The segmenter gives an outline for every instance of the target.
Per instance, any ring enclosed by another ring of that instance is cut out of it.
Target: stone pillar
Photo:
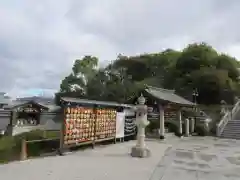
[[[222,99],[220,103],[221,105],[221,110],[220,115],[223,116],[224,116],[227,111],[226,106],[226,102],[223,100]]]
[[[193,134],[195,130],[195,118],[193,117],[190,119],[191,123],[190,121],[191,131],[190,129],[191,134]]]
[[[209,126],[209,122],[205,121],[204,124],[204,136],[210,135],[209,134],[209,130],[210,132]]]
[[[13,110],[12,113],[11,121],[11,125],[14,126],[17,124],[17,113],[19,113],[15,110]]]
[[[180,137],[181,136],[182,136],[183,131],[182,130],[182,117],[181,110],[178,110],[177,114],[179,126],[179,133],[178,131]]]
[[[136,124],[138,128],[137,138],[137,142],[135,146],[131,148],[131,156],[134,157],[141,157],[141,158],[145,157],[149,157],[150,155],[150,151],[147,147],[146,149],[145,140],[145,129],[146,127],[149,123],[149,121],[147,121],[147,107],[145,104],[145,98],[141,95],[138,99],[139,104],[134,108],[136,112]]]
[[[159,107],[160,115],[160,139],[164,139],[165,137],[164,138],[165,132],[165,125],[164,120],[165,122],[164,117],[164,108],[161,104]]]
[[[188,137],[189,135],[189,119],[187,117],[185,120],[185,136]]]

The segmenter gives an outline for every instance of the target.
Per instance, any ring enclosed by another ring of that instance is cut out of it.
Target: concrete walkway
[[[135,143],[134,141],[116,144],[97,148],[93,150],[90,149],[73,153],[63,156],[50,157],[41,159],[29,160],[22,162],[15,162],[5,165],[0,165],[0,178],[6,180],[33,180],[67,180],[65,179],[74,180],[176,180],[211,180],[215,179],[220,180],[240,180],[240,141],[219,139],[208,137],[203,138],[199,137],[192,137],[181,139],[174,137],[170,137],[165,141],[151,140],[147,141],[147,145],[151,149],[152,157],[144,159],[132,158],[129,155],[130,149]]]

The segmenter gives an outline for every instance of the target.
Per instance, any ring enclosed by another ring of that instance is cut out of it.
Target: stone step
[[[220,135],[229,135],[240,136],[240,133],[223,133]]]
[[[231,120],[227,122],[230,123],[240,123],[240,121],[239,120],[235,121],[236,120]]]
[[[225,132],[223,131],[227,132],[239,132],[240,130],[240,129],[231,129],[227,128],[222,131]]]
[[[227,126],[240,126],[240,123],[228,123]]]
[[[227,138],[240,139],[240,136],[222,136],[220,137]]]
[[[232,136],[239,136],[240,138],[240,136],[239,132],[238,134],[234,133],[230,134],[231,133],[223,133],[220,135],[225,136],[229,136],[227,135]]]
[[[229,129],[227,128],[222,131],[224,132],[240,132],[240,129]]]
[[[240,124],[240,123],[227,123],[227,125],[232,125],[239,126]]]
[[[225,128],[240,128],[240,125],[226,125]]]
[[[224,130],[227,129],[240,129],[240,126],[226,126],[224,129]]]
[[[238,131],[233,132],[229,131],[223,131],[222,134],[239,134],[240,136],[240,132]]]
[[[236,119],[234,120],[230,120],[226,125],[224,128],[224,129],[220,136],[221,138],[236,139],[240,139],[240,120]]]
[[[224,127],[240,127],[240,124],[228,124]]]
[[[223,134],[240,134],[240,132],[239,131],[233,132],[227,131],[223,131]]]
[[[240,129],[240,126],[225,126],[224,129]]]

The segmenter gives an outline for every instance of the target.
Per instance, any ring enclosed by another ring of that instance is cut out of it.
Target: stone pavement
[[[144,159],[132,158],[128,154],[135,141],[100,147],[93,150],[90,149],[73,153],[63,156],[50,157],[39,159],[34,159],[21,162],[15,162],[4,165],[0,165],[0,178],[6,180],[32,180],[63,180],[67,179],[72,180],[176,180],[174,179],[183,180],[240,180],[240,140],[231,140],[217,139],[210,137],[192,137],[180,139],[175,137],[168,137],[166,141],[150,140],[147,141],[147,145],[151,149],[152,157]]]
[[[3,180],[72,180],[143,180],[148,180],[159,161],[164,154],[165,150],[171,145],[167,144],[161,144],[154,141],[147,142],[148,147],[151,149],[152,155],[150,158],[133,158],[129,155],[132,146],[137,142],[133,141],[130,142],[118,143],[119,144],[105,146],[101,147],[97,147],[93,150],[89,149],[72,153],[65,156],[58,156],[35,159],[19,162],[14,162],[4,165],[0,165],[0,179]]]
[[[162,159],[158,164],[150,180],[176,180],[174,179],[183,180],[240,180],[240,140],[234,140],[218,139],[210,137],[188,137],[180,140],[172,149],[165,153],[165,155]],[[170,141],[167,143],[171,143],[171,139]]]

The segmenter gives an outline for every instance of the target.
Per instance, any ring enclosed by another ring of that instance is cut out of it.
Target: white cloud
[[[21,1],[13,0],[11,1],[0,1],[0,59],[1,69],[0,73],[1,79],[1,84],[0,91],[5,91],[15,96],[26,95],[32,89],[42,89],[48,94],[54,92],[59,88],[60,80],[69,73],[74,60],[85,55],[93,55],[99,57],[101,64],[105,64],[111,60],[115,59],[118,53],[128,55],[132,55],[147,52],[154,52],[169,48],[181,49],[189,43],[196,42],[205,41],[209,43],[219,50],[240,58],[240,47],[239,43],[240,37],[239,33],[240,27],[237,22],[240,16],[238,9],[240,2],[236,0],[227,1],[221,0],[181,0],[183,1],[173,0],[166,1],[160,0],[133,0],[129,1],[125,0],[104,0],[100,1],[96,0],[89,1],[85,0],[64,0],[60,1],[54,0],[40,0],[42,1],[29,0]]]

